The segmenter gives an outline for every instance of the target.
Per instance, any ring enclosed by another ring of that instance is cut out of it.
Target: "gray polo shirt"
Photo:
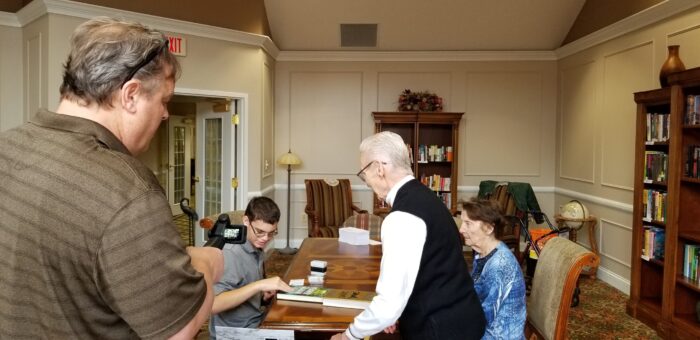
[[[251,283],[262,279],[264,275],[263,263],[264,253],[260,250],[256,248],[249,241],[244,244],[226,244],[223,249],[224,261],[224,272],[221,279],[214,287],[214,291],[216,295],[221,293],[239,288]],[[211,340],[216,338],[215,327],[220,326],[252,328],[257,328],[262,321],[264,314],[264,309],[261,305],[262,299],[262,294],[258,293],[237,307],[211,316],[209,328]]]

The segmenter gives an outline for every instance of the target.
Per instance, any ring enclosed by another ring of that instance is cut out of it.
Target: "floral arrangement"
[[[442,98],[433,93],[427,91],[413,92],[409,89],[405,89],[399,96],[398,103],[398,111],[417,111],[440,112],[443,108]]]

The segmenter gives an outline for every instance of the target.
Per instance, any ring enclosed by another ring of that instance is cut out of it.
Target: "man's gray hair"
[[[380,161],[385,161],[393,165],[397,169],[404,171],[408,176],[413,174],[407,146],[400,135],[389,131],[384,131],[375,134],[364,139],[360,146],[360,154],[371,160]]]
[[[179,62],[166,46],[167,40],[164,34],[139,23],[119,20],[106,17],[97,17],[78,26],[71,37],[71,50],[64,67],[63,81],[60,87],[61,99],[80,101],[87,106],[95,102],[100,106],[111,107],[112,97],[131,76],[142,81],[146,94],[151,93],[159,83],[155,80],[167,71],[164,77],[174,79],[179,76],[180,68]],[[150,57],[154,57],[153,61],[143,64]]]

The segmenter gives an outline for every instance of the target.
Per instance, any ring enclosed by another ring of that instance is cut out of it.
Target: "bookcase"
[[[463,113],[441,112],[373,112],[376,132],[387,131],[395,132],[401,136],[409,149],[411,156],[414,176],[434,191],[454,214],[456,212],[459,133],[459,125]],[[383,201],[378,200],[375,194],[373,214],[384,216],[391,210]]]
[[[699,159],[700,153],[700,68],[672,74],[668,77],[670,86],[662,89],[635,93],[634,98],[637,104],[634,191],[632,265],[630,298],[627,308],[628,313],[652,327],[664,338],[700,339],[700,327],[696,307],[700,302],[700,281],[697,268],[700,261],[700,177]]]

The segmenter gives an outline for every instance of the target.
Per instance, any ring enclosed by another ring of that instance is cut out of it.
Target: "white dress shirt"
[[[380,269],[380,273],[376,287],[377,296],[373,299],[369,307],[356,317],[345,333],[350,339],[358,339],[378,333],[395,323],[401,315],[413,290],[421,259],[423,247],[426,239],[427,230],[425,222],[416,216],[405,212],[396,211],[389,214],[383,221],[381,229],[382,252],[383,252]],[[415,178],[412,176],[407,176],[391,188],[385,200],[392,205],[399,189],[407,182]]]

